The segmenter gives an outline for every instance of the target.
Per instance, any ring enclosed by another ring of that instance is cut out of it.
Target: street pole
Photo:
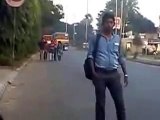
[[[86,25],[85,38],[85,42],[89,41],[88,40],[88,16],[86,16]],[[85,15],[88,15],[88,2],[90,1],[87,0],[87,14]]]
[[[121,37],[123,32],[124,34],[124,32],[123,29],[124,31],[123,20],[124,22],[123,17],[123,9],[124,3],[123,2],[125,1],[121,0],[121,24],[120,35]]]
[[[16,32],[16,8],[13,8],[13,18],[14,16],[13,21],[13,32],[12,45],[12,67],[14,67],[15,53],[15,46]]]
[[[68,20],[68,17],[66,13],[65,18],[66,16],[66,21],[65,32],[68,33],[68,22],[67,24]]]
[[[66,19],[66,27],[65,32],[68,33],[68,28],[67,17]]]
[[[74,22],[73,27],[73,40],[76,45],[76,41],[75,43],[76,40],[75,39],[76,29],[75,31],[76,24]]]
[[[118,0],[116,0],[116,19],[118,15],[117,11],[118,13]],[[115,34],[117,34],[117,25],[115,29]]]
[[[66,22],[66,34],[68,31],[68,24]]]

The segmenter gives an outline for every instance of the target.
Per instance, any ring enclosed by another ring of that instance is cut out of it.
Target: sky
[[[87,0],[53,0],[55,4],[62,4],[64,8],[65,17],[63,21],[67,21],[69,23],[73,23],[81,21],[84,17],[84,16],[87,12]],[[146,17],[154,22],[157,27],[159,24],[160,6],[160,0],[138,0],[139,3],[140,13]],[[89,0],[89,14],[90,12],[94,19],[93,24],[93,26],[96,27],[96,26],[97,20],[96,22],[97,14],[106,7],[105,6],[105,5],[108,0]]]

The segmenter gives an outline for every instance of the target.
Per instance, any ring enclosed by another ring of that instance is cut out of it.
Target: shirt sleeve
[[[118,60],[120,65],[124,64],[126,61],[125,57],[124,56],[123,49],[120,43],[119,48],[119,59]]]
[[[94,41],[95,40],[91,39],[89,41],[89,47],[88,51],[87,58],[89,58],[93,59],[93,55],[94,47]]]

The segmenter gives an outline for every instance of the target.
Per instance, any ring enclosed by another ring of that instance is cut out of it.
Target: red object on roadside
[[[22,6],[25,0],[6,0],[7,4],[12,7],[18,7]]]
[[[51,45],[52,46],[57,46],[57,40],[52,40]]]
[[[22,0],[13,0],[11,1],[19,2]]]

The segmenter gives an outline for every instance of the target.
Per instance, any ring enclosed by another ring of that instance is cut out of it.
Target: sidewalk
[[[36,57],[37,54],[33,54],[30,58],[25,61],[24,62],[20,67],[12,70],[11,68],[4,67],[0,66],[0,100],[2,98],[4,93],[6,89],[10,82],[11,83],[12,83],[17,75],[18,75],[18,72],[22,70],[34,57]]]
[[[8,75],[10,75],[13,71],[12,70],[8,68],[4,68],[0,66],[0,82],[1,82],[7,79]]]
[[[12,81],[16,76],[18,73],[17,71],[9,69],[10,68],[5,68],[0,66],[0,100],[3,95],[5,90],[8,85],[8,82],[12,82]]]
[[[153,65],[160,66],[160,59],[149,58],[148,56],[148,58],[146,57],[138,56],[137,59],[133,59],[133,56],[128,56],[127,59],[131,61],[137,62],[145,64]]]

